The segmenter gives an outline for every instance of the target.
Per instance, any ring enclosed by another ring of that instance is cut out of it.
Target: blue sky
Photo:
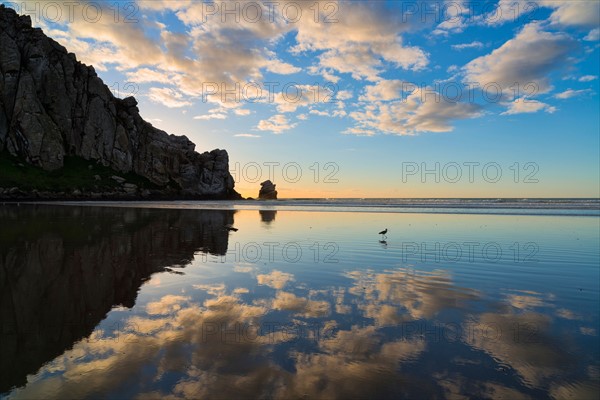
[[[157,0],[119,3],[19,2],[13,5],[87,64],[91,64],[119,97],[135,94],[142,116],[167,133],[188,135],[200,151],[227,148],[238,189],[244,196],[257,196],[259,181],[269,178],[269,164],[281,197],[599,197],[599,76],[600,1],[590,1],[355,1],[228,1],[211,3]]]

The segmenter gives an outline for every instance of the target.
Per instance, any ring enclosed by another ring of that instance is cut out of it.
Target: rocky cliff
[[[50,171],[62,168],[65,157],[73,156],[96,162],[113,169],[119,173],[134,173],[161,187],[175,188],[177,194],[215,198],[230,198],[238,196],[234,189],[234,181],[228,170],[228,153],[224,150],[215,150],[201,154],[195,151],[195,145],[187,137],[170,135],[156,128],[141,118],[134,97],[122,99],[114,97],[110,90],[97,75],[93,67],[78,62],[75,55],[45,35],[41,29],[32,27],[30,17],[19,15],[13,10],[0,4],[0,153],[7,152],[29,163]]]

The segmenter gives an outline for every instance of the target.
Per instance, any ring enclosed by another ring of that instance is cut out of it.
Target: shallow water
[[[0,324],[0,393],[9,398],[300,398],[451,398],[463,395],[475,398],[597,398],[600,390],[599,306],[600,294],[600,220],[597,216],[372,212],[353,213],[336,207],[310,211],[188,209],[180,203],[175,207],[155,208],[40,205],[0,206]],[[376,234],[384,228],[390,229],[386,238]],[[227,224],[239,229],[236,233],[223,229]]]

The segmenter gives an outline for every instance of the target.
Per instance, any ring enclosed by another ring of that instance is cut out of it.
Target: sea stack
[[[277,199],[277,196],[276,185],[274,184],[269,180],[268,180],[261,183],[261,188],[258,195],[259,199],[266,200],[272,200]]]

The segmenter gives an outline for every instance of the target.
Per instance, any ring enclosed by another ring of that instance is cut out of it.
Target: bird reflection
[[[379,240],[379,242],[382,246],[383,248],[387,248],[387,244],[388,244],[386,240]]]

